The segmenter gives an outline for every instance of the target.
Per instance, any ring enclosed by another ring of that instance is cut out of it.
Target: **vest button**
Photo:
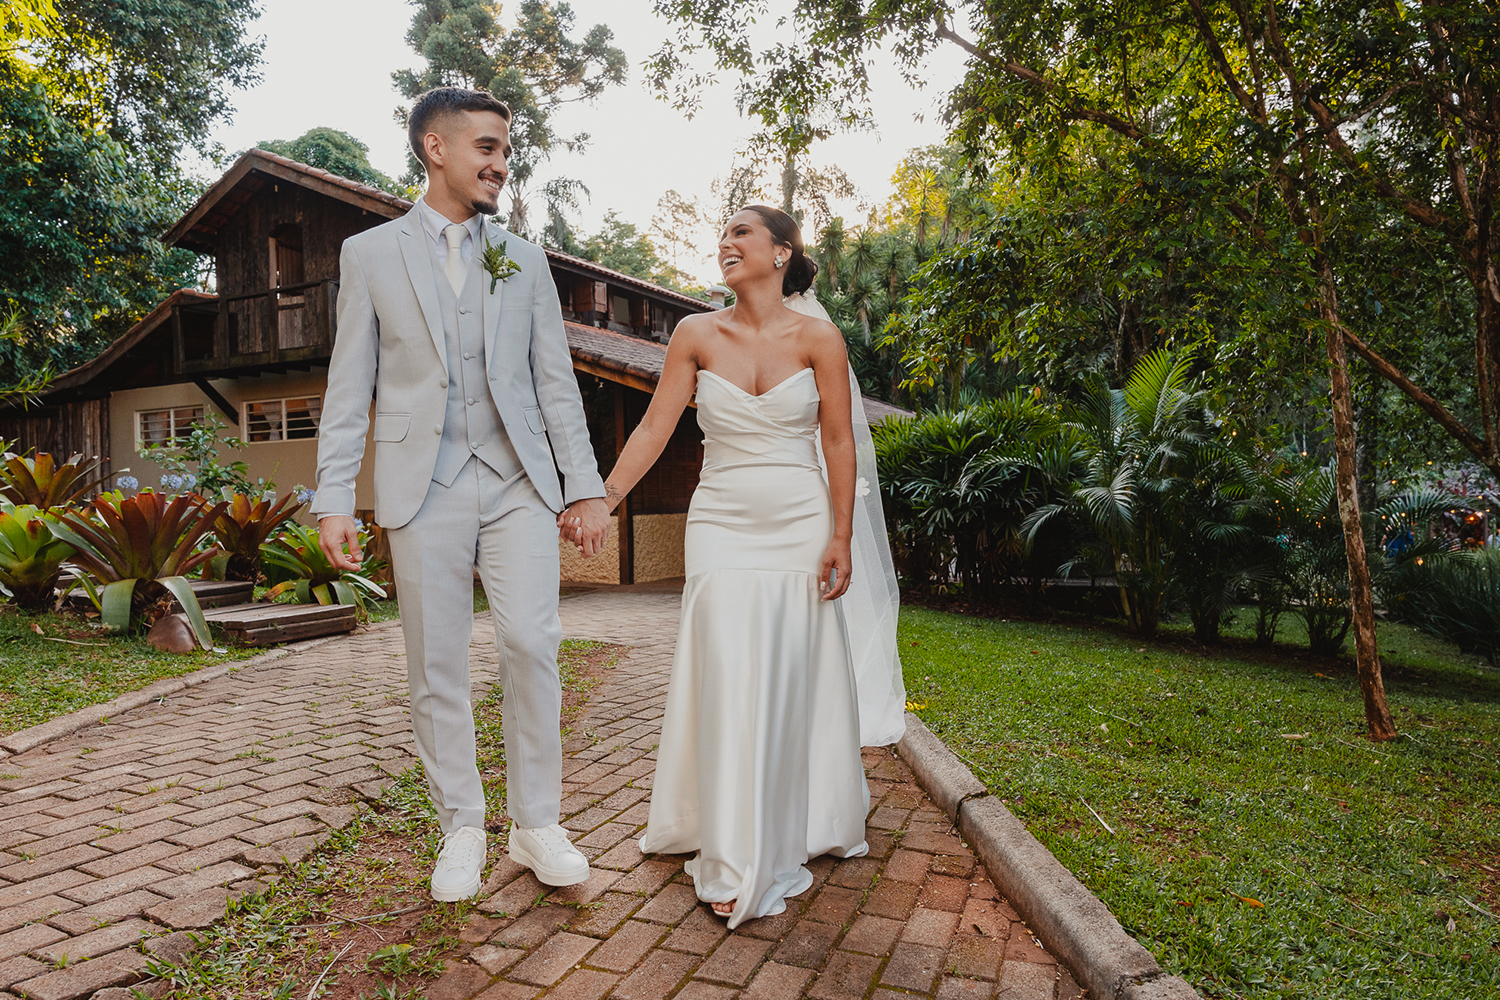
[[[439,386],[444,389],[448,388],[449,383],[448,379],[444,378],[439,380]]]
[[[473,359],[473,355],[469,353],[465,353],[462,358],[467,361]]]
[[[467,404],[471,406],[475,404],[475,399],[471,397],[467,399]]]
[[[434,433],[438,435],[442,434],[442,425],[434,425]]]
[[[468,315],[471,310],[466,307],[460,307],[459,312],[463,315]]]

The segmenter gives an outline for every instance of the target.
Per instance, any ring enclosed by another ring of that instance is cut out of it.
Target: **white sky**
[[[646,0],[572,0],[576,38],[596,22],[610,25],[631,66],[627,83],[607,91],[594,105],[568,105],[556,118],[561,135],[586,130],[593,138],[587,153],[558,155],[542,167],[533,183],[533,225],[545,222],[539,184],[549,176],[566,175],[582,181],[592,195],[582,206],[580,232],[596,231],[607,209],[647,230],[660,197],[669,188],[711,206],[711,183],[728,173],[755,130],[733,107],[734,77],[727,75],[703,96],[703,109],[692,121],[655,97],[645,84],[640,66],[670,32]],[[343,129],[368,144],[372,165],[395,177],[405,172],[405,137],[391,116],[402,100],[390,81],[393,70],[418,67],[420,59],[403,41],[413,9],[403,0],[262,0],[263,15],[250,31],[266,36],[262,84],[234,96],[235,118],[217,129],[213,137],[232,153],[264,140],[294,138],[314,126]],[[836,137],[814,149],[812,166],[839,165],[859,189],[859,196],[837,207],[851,223],[864,219],[860,206],[884,202],[894,168],[910,149],[943,141],[939,100],[962,76],[961,52],[949,45],[927,69],[928,89],[915,91],[901,77],[893,61],[871,67],[877,131]],[[706,259],[679,263],[708,283],[718,280],[717,269],[707,261],[715,234],[705,233],[700,244]]]

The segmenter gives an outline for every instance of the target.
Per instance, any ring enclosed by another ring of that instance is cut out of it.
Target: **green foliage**
[[[1479,1000],[1493,996],[1500,973],[1500,953],[1491,947],[1497,923],[1464,901],[1493,911],[1494,874],[1483,870],[1500,851],[1494,809],[1500,801],[1500,776],[1489,766],[1500,716],[1500,678],[1454,648],[1401,624],[1381,623],[1379,638],[1391,707],[1412,737],[1373,747],[1361,737],[1361,697],[1351,656],[1312,658],[1291,645],[1263,651],[1248,645],[1249,626],[1230,629],[1229,646],[1204,649],[1178,629],[1157,642],[1058,616],[1044,623],[960,617],[905,607],[899,632],[908,696],[927,706],[918,713],[1003,803],[1170,973],[1184,977],[1204,998],[1255,1000]],[[1111,824],[1108,834],[1083,803]]]
[[[227,490],[242,494],[261,494],[274,488],[274,484],[262,481],[252,484],[248,478],[248,464],[241,460],[223,462],[219,454],[221,447],[237,451],[245,449],[245,442],[234,435],[220,437],[220,432],[230,429],[215,413],[209,412],[192,425],[186,436],[165,444],[146,444],[137,452],[142,458],[160,465],[168,470],[163,477],[163,485],[175,490],[195,490],[204,495],[213,495]]]
[[[293,140],[267,140],[256,143],[258,148],[400,196],[414,199],[419,192],[410,186],[400,184],[375,168],[368,162],[368,145],[346,132],[328,127],[314,127]]]
[[[44,372],[69,369],[96,354],[171,291],[196,283],[196,256],[186,251],[165,249],[156,238],[193,202],[198,188],[177,166],[184,145],[212,155],[208,135],[214,123],[229,112],[231,91],[255,82],[262,43],[245,40],[244,32],[257,10],[254,0],[59,0],[54,4],[7,5],[6,37],[21,37],[24,45],[0,49],[0,260],[0,306],[19,310],[25,336],[0,346],[0,368],[25,379]]]
[[[362,564],[360,571],[340,570],[332,566],[321,548],[317,529],[288,522],[283,535],[272,539],[262,547],[262,559],[290,578],[276,584],[267,595],[272,601],[284,593],[293,593],[299,603],[340,604],[357,605],[362,611],[367,597],[385,598],[385,591],[368,576],[380,567],[374,560],[368,559]],[[370,535],[364,531],[359,539],[362,550],[369,552]]]
[[[1094,576],[1111,576],[1118,586],[1124,615],[1132,628],[1145,637],[1154,636],[1179,562],[1193,557],[1178,530],[1186,515],[1180,486],[1190,478],[1191,454],[1208,442],[1203,416],[1204,393],[1192,376],[1192,356],[1158,352],[1141,360],[1122,389],[1109,389],[1100,379],[1091,380],[1082,402],[1071,410],[1068,423],[1081,437],[1084,475],[1071,484],[1067,500],[1039,506],[1027,519],[1023,529],[1030,538],[1055,518],[1068,515],[1088,525],[1094,537],[1079,554]]]
[[[78,498],[103,482],[108,476],[88,478],[98,465],[97,460],[86,467],[82,465],[83,455],[75,454],[59,467],[51,453],[40,452],[29,458],[6,452],[0,465],[0,496],[15,504],[28,504],[45,511],[71,506]]]
[[[633,276],[650,280],[662,273],[666,265],[649,235],[640,231],[634,224],[621,220],[613,209],[606,213],[600,232],[589,237],[582,243],[579,255],[604,266]]]
[[[1027,551],[1021,539],[1022,523],[1037,507],[1056,499],[1080,465],[1077,436],[1063,432],[1055,410],[1020,390],[958,410],[933,413],[917,419],[883,422],[873,428],[883,499],[896,566],[907,586],[940,592],[954,585],[971,595],[994,595],[1000,586],[1025,581],[1033,596],[1050,567],[1043,563],[1056,549],[1044,544]]]
[[[291,492],[278,499],[269,491],[252,497],[226,488],[221,493],[227,505],[214,521],[212,531],[221,551],[213,557],[216,577],[221,579],[256,582],[260,579],[261,549],[286,523],[300,514],[307,507],[297,491]]]
[[[185,493],[168,499],[164,494],[142,493],[127,499],[118,494],[103,494],[80,512],[61,513],[51,530],[78,550],[71,557],[88,575],[83,584],[101,614],[102,622],[114,632],[125,632],[142,624],[149,625],[169,611],[173,598],[183,607],[204,649],[212,646],[209,630],[186,576],[212,557],[212,551],[194,551],[197,544],[228,504],[211,505],[197,496]]]
[[[1382,595],[1395,614],[1425,631],[1453,643],[1465,652],[1485,656],[1492,665],[1500,661],[1500,549],[1485,547],[1472,550],[1462,550],[1404,559],[1392,572],[1382,588]]]
[[[9,593],[11,603],[25,611],[34,613],[51,609],[63,562],[75,552],[73,546],[58,538],[52,531],[52,519],[45,510],[31,505],[12,506],[8,503],[0,503],[0,583]]]

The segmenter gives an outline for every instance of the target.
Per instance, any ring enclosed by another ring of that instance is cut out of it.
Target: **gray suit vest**
[[[480,267],[477,251],[467,269],[467,277],[461,296],[456,296],[436,254],[429,254],[438,291],[443,319],[448,377],[447,404],[438,454],[432,480],[446,487],[451,486],[472,454],[506,480],[523,469],[492,398],[484,365],[483,296],[489,277]]]

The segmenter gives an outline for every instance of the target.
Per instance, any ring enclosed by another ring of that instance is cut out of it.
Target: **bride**
[[[753,205],[732,216],[720,236],[718,260],[736,303],[724,310],[687,317],[674,331],[654,398],[605,485],[612,510],[660,455],[685,407],[696,394],[705,461],[687,518],[682,613],[643,851],[697,854],[686,866],[700,897],[734,926],[779,911],[813,882],[805,862],[816,855],[862,856],[869,797],[859,747],[896,742],[903,730],[904,689],[895,645],[896,589],[875,480],[873,445],[841,334],[809,293],[816,272],[794,219],[777,209]]]

